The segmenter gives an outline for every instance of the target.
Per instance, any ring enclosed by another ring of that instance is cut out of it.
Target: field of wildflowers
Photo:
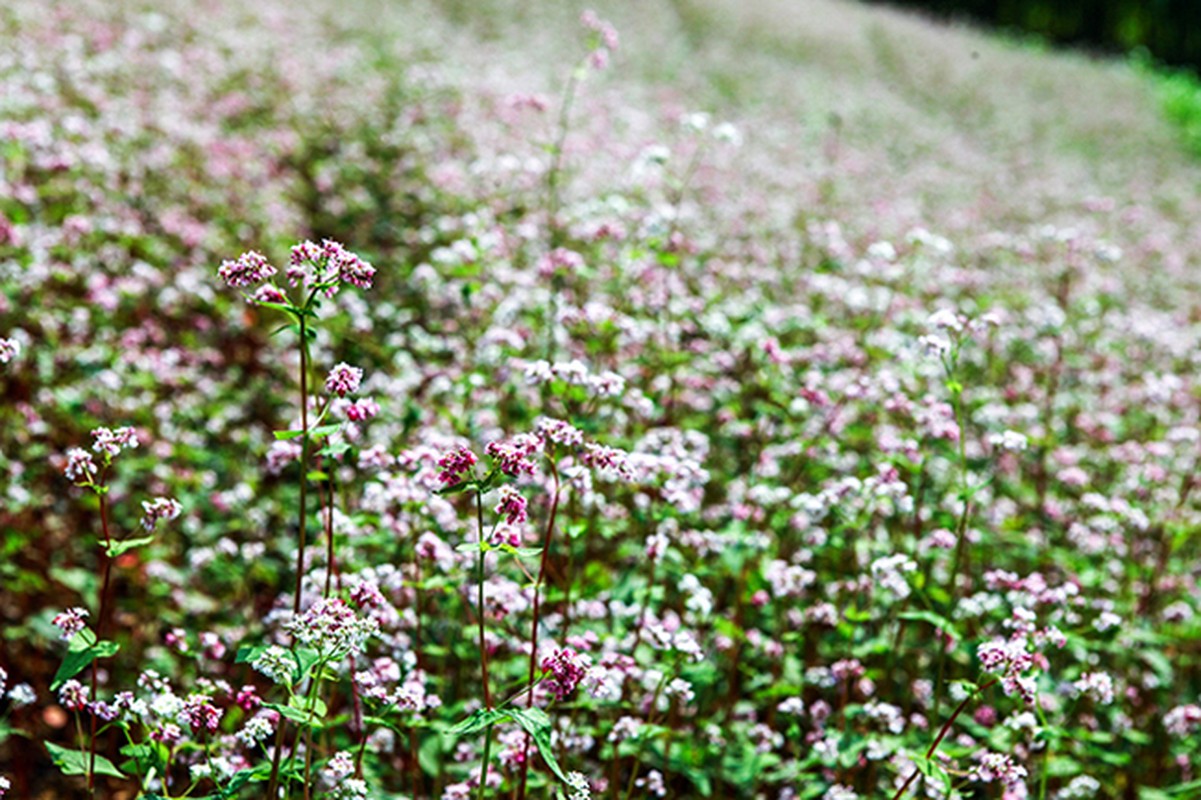
[[[836,0],[614,0],[595,9],[558,2],[227,0],[202,13],[183,0],[10,0],[0,11],[0,798],[47,798],[481,798],[990,798],[1182,800],[1201,796],[1201,268],[1201,172],[1138,72]]]

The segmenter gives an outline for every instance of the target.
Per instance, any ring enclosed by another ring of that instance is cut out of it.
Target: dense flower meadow
[[[1201,796],[1201,422],[1198,168],[1154,122],[1124,123],[1141,101],[1135,75],[829,0],[790,14],[763,0],[734,20],[722,1],[519,9],[501,3],[414,2],[350,12],[336,3],[224,2],[204,14],[184,3],[14,0],[0,11],[0,797],[15,798],[780,798],[1174,799]],[[968,53],[1000,80],[971,90],[942,67]],[[1047,99],[1092,89],[1109,95],[1075,113]]]

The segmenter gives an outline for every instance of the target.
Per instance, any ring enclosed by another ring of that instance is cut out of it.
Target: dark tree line
[[[885,0],[892,5],[923,9],[941,17],[976,21],[1037,34],[1056,44],[1072,45],[1106,53],[1124,53],[1139,47],[1146,48],[1157,61],[1201,71],[1201,3],[1197,0]]]

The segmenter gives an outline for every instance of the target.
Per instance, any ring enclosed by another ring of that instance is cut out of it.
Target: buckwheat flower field
[[[0,19],[0,798],[595,799],[604,798],[1182,800],[1201,796],[1201,173],[1136,69],[838,0],[598,0],[595,8],[554,0],[222,0],[8,0]]]

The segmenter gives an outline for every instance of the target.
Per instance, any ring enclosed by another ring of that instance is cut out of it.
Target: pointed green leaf
[[[510,712],[497,710],[477,709],[474,713],[445,731],[449,735],[463,736],[478,732],[489,726],[510,718]]]
[[[320,425],[310,429],[310,435],[314,438],[319,438],[328,436],[340,430],[342,426],[342,423],[331,423],[333,424]]]
[[[562,781],[566,782],[567,777],[559,765],[555,757],[551,746],[550,735],[552,726],[550,718],[539,708],[513,709],[510,714],[532,739],[537,747],[543,759],[554,774]]]
[[[87,775],[92,761],[92,755],[89,751],[69,750],[53,743],[47,742],[46,746],[54,763],[58,766],[64,775]],[[96,754],[94,764],[94,773],[98,775],[105,775],[120,778],[127,777],[109,760],[103,756]]]
[[[906,611],[898,614],[898,619],[909,621],[923,621],[928,623],[938,629],[959,638],[961,638],[953,622],[944,617],[933,612],[922,610],[916,610],[912,611]]]
[[[152,534],[151,536],[134,538],[112,543],[106,550],[107,555],[111,558],[115,558],[132,549],[146,545],[152,542],[154,538]]]
[[[106,658],[116,654],[119,650],[119,644],[103,640],[90,645],[84,645],[82,649],[76,649],[76,642],[81,641],[80,637],[83,632],[72,640],[70,649],[56,673],[50,687],[51,692],[57,692],[65,682],[75,676],[89,665],[97,658]],[[91,636],[90,631],[86,631]]]

